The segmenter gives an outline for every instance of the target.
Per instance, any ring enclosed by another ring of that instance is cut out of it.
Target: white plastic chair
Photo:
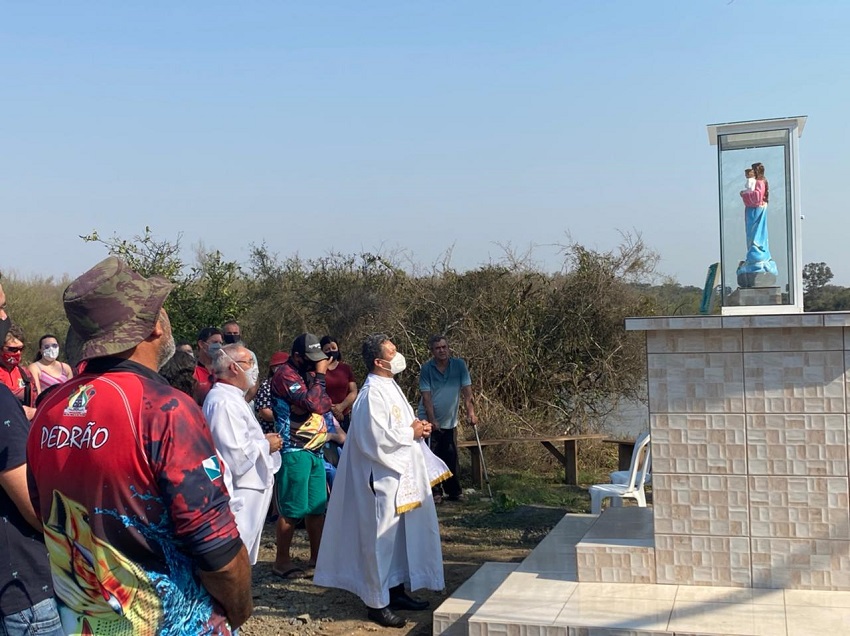
[[[614,471],[609,474],[610,482],[613,484],[628,484],[630,479],[631,471],[629,470],[617,470],[619,471]],[[646,432],[640,434],[636,439],[633,449],[632,460],[634,459],[634,454],[635,450],[645,436],[650,434]],[[645,485],[650,485],[652,480],[651,470],[650,472],[648,469],[645,480]]]
[[[634,451],[632,456],[628,482],[624,484],[599,484],[591,486],[589,490],[591,498],[591,514],[600,514],[603,500],[608,498],[612,499],[611,505],[615,507],[622,506],[623,499],[634,499],[639,507],[646,507],[646,497],[644,487],[651,464],[650,436],[646,432],[636,440]]]

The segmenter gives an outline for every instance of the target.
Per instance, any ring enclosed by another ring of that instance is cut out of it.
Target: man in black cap
[[[246,621],[252,610],[250,563],[233,517],[218,455],[200,408],[187,395],[170,387],[156,371],[174,354],[174,341],[164,303],[172,285],[162,277],[144,278],[116,257],[109,257],[71,283],[63,295],[65,309],[86,371],[47,394],[34,419],[27,446],[30,497],[43,526],[62,623],[66,633],[128,635],[150,633],[230,634]]]
[[[280,515],[276,529],[277,552],[273,572],[283,578],[303,578],[308,574],[292,562],[290,552],[291,543],[297,522],[303,518],[308,535],[311,553],[309,567],[315,567],[323,525],[323,517],[327,503],[327,491],[322,449],[329,436],[324,415],[331,411],[332,403],[326,391],[325,376],[329,360],[321,348],[319,339],[313,334],[303,333],[293,341],[289,359],[278,368],[271,381],[271,398],[276,430],[283,438],[282,465],[276,476],[276,497]]]

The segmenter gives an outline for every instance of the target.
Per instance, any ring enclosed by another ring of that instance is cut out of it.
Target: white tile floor
[[[637,584],[581,583],[576,581],[574,546],[595,518],[589,515],[567,515],[522,564],[486,564],[434,612],[434,633],[456,636],[656,636],[664,635],[693,636],[721,635],[736,636],[841,636],[850,633],[850,592],[842,592]]]

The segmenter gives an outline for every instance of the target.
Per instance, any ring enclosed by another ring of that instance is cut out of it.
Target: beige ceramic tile
[[[553,624],[560,625],[616,628],[621,629],[666,630],[673,606],[673,599],[619,599],[592,597],[594,598],[578,598],[569,600]]]
[[[850,327],[850,312],[828,312],[823,314],[824,326],[829,327]]]
[[[689,316],[687,317],[658,317],[636,318],[627,318],[625,322],[625,327],[627,331],[641,331],[664,330],[677,329],[675,330],[716,329],[720,329],[722,324],[720,316]]]
[[[730,603],[751,604],[781,606],[785,604],[785,599],[782,590],[745,588],[738,587],[678,585],[675,599],[677,603],[681,602]]]
[[[749,532],[749,512],[747,492],[747,478],[743,476],[699,475],[671,475],[655,473],[653,477],[653,508],[655,520],[655,530],[657,534],[705,535],[712,536],[746,536]]]
[[[514,572],[508,576],[489,598],[488,601],[498,600],[524,600],[552,602],[566,602],[576,588],[577,582],[549,576],[545,574],[524,572]]]
[[[755,537],[813,539],[850,539],[850,501],[847,477],[804,477],[754,476],[749,478],[749,488],[751,535]]]
[[[823,315],[815,313],[801,313],[797,314],[759,315],[749,316],[749,326],[754,329],[771,328],[792,328],[796,329],[810,327],[823,327]]]
[[[771,605],[733,604],[698,602],[676,602],[674,607],[669,624],[669,630],[677,633],[684,631],[690,632],[750,636],[779,636],[785,634],[785,614]]]
[[[750,567],[750,539],[746,537],[718,537],[656,534],[656,553],[657,583],[662,584],[743,587],[750,587],[752,583]]]
[[[667,636],[668,632],[663,632],[635,629],[622,629],[603,627],[568,627],[567,636]],[[693,636],[691,635],[680,635],[683,636]]]
[[[850,591],[829,591],[797,590],[788,589],[784,590],[785,606],[806,606],[817,607],[850,608]]]
[[[521,600],[504,598],[491,598],[479,608],[469,620],[471,626],[475,622],[496,623],[500,622],[552,625],[565,605],[565,601],[553,601],[526,599]]]
[[[845,371],[844,375],[845,389],[845,404],[850,404],[850,351],[845,351],[844,354]],[[848,333],[848,339],[850,339],[850,333]],[[846,331],[850,332],[850,327]]]
[[[725,474],[744,475],[747,471],[745,420],[743,415],[695,414],[659,414],[651,416],[652,448],[652,468],[655,473],[698,474]]]
[[[744,353],[744,383],[746,395],[746,405],[748,413],[780,413],[784,414],[805,413],[845,413],[844,358],[841,351],[802,352]]]
[[[566,627],[534,624],[523,624],[514,622],[509,620],[494,620],[486,622],[478,622],[470,621],[468,635],[471,636],[568,636],[568,632]],[[467,632],[462,635],[467,636]]]
[[[781,352],[827,350],[843,350],[843,336],[842,329],[838,327],[828,328],[822,328],[747,329],[743,331],[743,350],[747,352],[760,352],[777,351]]]
[[[650,547],[631,547],[578,544],[577,549],[577,577],[580,582],[594,582],[624,584],[651,584],[655,582],[655,550]]]
[[[803,636],[824,635],[837,636],[850,633],[850,608],[836,608],[789,606],[786,609],[787,636]]]
[[[740,330],[711,330],[683,330],[653,331],[647,332],[646,348],[648,353],[702,353],[725,352],[738,352],[742,350],[741,334]]]
[[[600,583],[580,583],[570,599],[615,598],[620,598],[634,600],[658,600],[671,601],[676,599],[678,586],[672,585],[620,584]]]
[[[835,476],[848,474],[846,414],[823,415],[785,414],[779,415],[747,415],[747,463],[749,473],[755,475],[786,475],[815,476],[826,475]]]
[[[850,541],[815,539],[778,539],[753,537],[751,541],[752,549],[752,566],[753,586],[761,588],[825,590],[850,590]]]
[[[743,413],[743,370],[741,354],[731,353],[689,353],[685,354],[648,354],[648,381],[649,409],[651,414],[670,413]]]

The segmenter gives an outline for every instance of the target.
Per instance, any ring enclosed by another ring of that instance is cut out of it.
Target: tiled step
[[[650,508],[631,507],[607,508],[575,547],[577,558],[577,573],[579,582],[634,583],[656,583],[656,565],[655,558],[653,512]]]
[[[576,580],[575,546],[582,539],[620,547],[621,538],[613,535],[614,516],[608,518],[609,522],[598,527],[593,524],[595,517],[586,515],[568,515],[535,549],[523,563],[511,571],[512,564],[487,564],[478,572],[494,567],[488,585],[483,585],[484,577],[465,593],[463,586],[435,612],[434,633],[458,636],[801,636],[850,633],[850,592],[794,590],[629,583],[581,582]],[[637,531],[632,538],[639,549],[645,540]]]
[[[433,636],[468,636],[468,619],[492,594],[517,567],[519,563],[486,562],[447,599],[433,612]]]

